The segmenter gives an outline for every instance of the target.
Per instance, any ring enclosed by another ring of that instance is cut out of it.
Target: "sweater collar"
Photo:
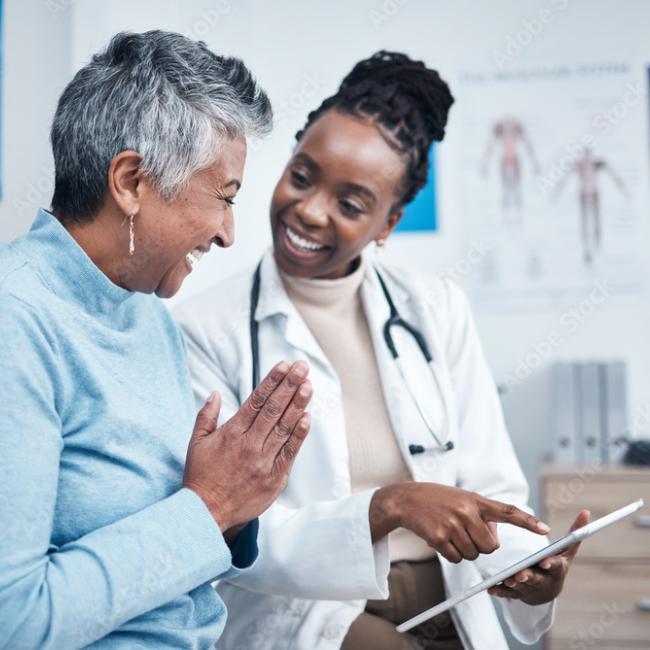
[[[364,278],[367,264],[365,259],[362,255],[360,262],[355,270],[346,276],[335,279],[319,279],[291,276],[278,269],[281,278],[289,296],[293,299],[297,299],[300,303],[325,308],[334,308],[338,306],[346,305],[357,296]]]
[[[60,298],[80,303],[87,312],[111,312],[136,294],[114,284],[94,263],[54,215],[44,209],[40,209],[27,237],[30,242],[29,255],[47,284]]]
[[[287,293],[278,267],[273,254],[273,249],[269,248],[261,259],[261,289],[258,305],[254,316],[256,321],[260,322],[268,317],[278,314],[286,316],[292,316],[296,314],[295,308]],[[372,260],[370,253],[364,251],[362,265],[363,269],[360,280],[363,303],[375,304],[377,309],[383,310],[378,305],[384,305],[387,319],[389,312],[388,307],[376,274],[377,269],[386,277],[386,269]],[[401,304],[407,303],[411,298],[410,294],[399,286],[391,284],[390,289],[393,298]]]

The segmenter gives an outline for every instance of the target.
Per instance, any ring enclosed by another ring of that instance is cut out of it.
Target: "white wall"
[[[188,0],[183,3],[169,1],[87,0],[74,6],[73,69],[79,66],[117,30],[172,29],[204,40],[218,52],[240,55],[249,64],[268,91],[276,108],[277,126],[271,137],[250,153],[244,186],[236,211],[238,241],[232,250],[214,252],[199,265],[179,296],[179,300],[255,259],[270,241],[267,219],[269,196],[293,143],[293,134],[303,124],[306,113],[335,88],[354,62],[380,48],[402,50],[440,69],[450,83],[458,101],[451,115],[447,138],[439,150],[441,233],[434,235],[401,235],[390,239],[386,258],[428,270],[449,268],[466,252],[458,192],[460,132],[454,113],[463,102],[462,87],[455,83],[459,71],[492,64],[496,50],[503,50],[509,40],[544,9],[555,8],[555,17],[519,55],[519,65],[563,63],[577,59],[583,61],[624,60],[639,68],[650,61],[650,39],[646,38],[650,15],[650,4],[641,0],[573,0],[493,0],[489,3],[461,0],[452,3],[435,0],[367,0],[300,3],[282,0],[269,3],[253,0]],[[650,346],[646,344],[650,313],[646,295],[628,301],[609,300],[573,334],[564,336],[564,343],[545,359],[583,357],[625,358],[629,365],[632,416],[647,409],[650,368]],[[548,337],[566,306],[524,311],[477,308],[477,317],[488,357],[498,381],[514,371],[520,361]],[[645,104],[638,107],[639,141],[648,149],[647,119],[639,113],[647,109]],[[646,417],[638,425],[638,433],[649,433],[650,423]]]
[[[0,242],[7,242],[28,229],[38,207],[49,205],[53,184],[53,167],[49,143],[49,129],[58,98],[70,77],[71,33],[71,16],[65,0],[24,0],[4,0],[3,49],[2,136],[2,175],[3,195],[0,204]]]

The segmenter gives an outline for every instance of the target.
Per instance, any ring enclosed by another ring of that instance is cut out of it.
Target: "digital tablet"
[[[451,598],[419,614],[396,627],[398,632],[405,632],[470,598],[478,593],[498,584],[522,570],[538,564],[543,559],[557,554],[568,547],[583,540],[602,529],[616,522],[642,508],[644,504],[643,498],[632,503],[577,529],[549,545],[477,584],[462,594]]]

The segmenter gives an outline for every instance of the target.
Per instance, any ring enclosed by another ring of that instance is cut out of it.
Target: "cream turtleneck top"
[[[346,277],[332,280],[297,278],[279,271],[287,293],[336,372],[341,384],[347,439],[352,493],[368,489],[413,480],[400,450],[390,421],[368,324],[361,301],[361,285],[366,272],[367,265],[363,258],[358,268]],[[390,534],[391,561],[404,560],[422,560],[435,556],[435,551],[410,531],[399,529]]]

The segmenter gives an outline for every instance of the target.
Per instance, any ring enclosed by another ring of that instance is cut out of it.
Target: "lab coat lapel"
[[[262,259],[261,292],[255,319],[260,323],[265,319],[272,316],[279,315],[284,318],[284,329],[282,333],[285,341],[292,347],[303,353],[310,362],[318,364],[329,375],[335,377],[334,370],[314,337],[287,294],[271,251],[268,251]]]
[[[395,363],[386,345],[383,334],[384,325],[390,317],[390,310],[378,280],[374,266],[370,261],[367,266],[365,278],[362,287],[362,300],[372,340],[383,389],[384,396],[390,420],[401,450],[407,464],[411,466],[411,456],[408,450],[408,443],[401,434],[405,425],[405,415],[408,423],[408,414],[403,411],[403,405],[406,391]]]
[[[441,466],[443,453],[436,446],[429,430],[423,421],[385,342],[383,334],[384,325],[389,318],[390,310],[378,280],[373,266],[369,264],[362,295],[375,350],[391,422],[402,452],[415,480],[426,481],[435,477],[445,483],[450,467]],[[437,430],[441,429],[441,407],[429,369],[418,347],[411,336],[401,328],[396,327],[391,330],[401,359],[406,370],[410,389],[415,392]],[[380,268],[397,309],[405,320],[419,329],[423,329],[420,314],[416,313],[413,297]],[[426,453],[413,456],[409,450],[409,444],[425,447]]]
[[[302,504],[306,499],[325,500],[350,496],[349,460],[341,392],[339,379],[329,361],[288,296],[285,290],[272,254],[266,254],[262,262],[261,296],[255,316],[260,323],[262,374],[282,357],[293,361],[304,355],[311,365],[310,378],[314,387],[314,395],[308,411],[312,414],[312,432],[305,442],[294,464],[289,482],[282,496],[286,503]]]

